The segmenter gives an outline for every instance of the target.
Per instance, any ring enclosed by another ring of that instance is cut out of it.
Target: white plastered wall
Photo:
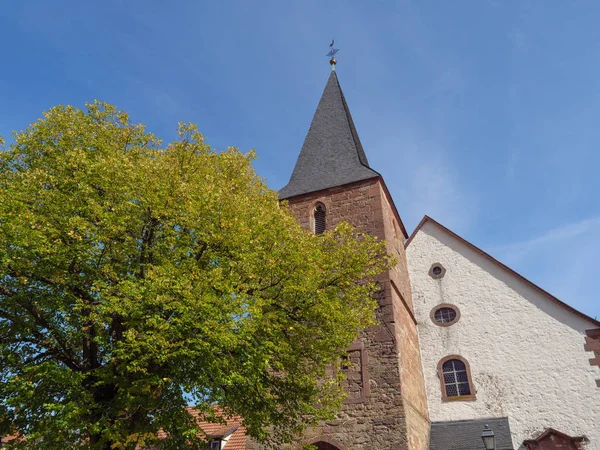
[[[513,437],[514,448],[519,449],[524,439],[529,439],[549,426],[572,436],[586,435],[591,441],[585,449],[600,450],[600,388],[596,387],[596,379],[600,379],[600,369],[589,364],[593,354],[584,350],[585,330],[595,328],[594,324],[566,309],[430,221],[426,221],[408,246],[407,257],[415,312],[417,320],[430,417],[432,421],[445,421],[508,416]],[[442,402],[437,366],[440,359],[453,354],[460,355],[469,362],[476,391],[476,401]],[[461,313],[460,321],[448,327],[437,326],[430,320],[430,310],[442,302],[457,305]],[[436,280],[427,275],[431,266],[435,262],[442,264],[446,270],[445,277]]]

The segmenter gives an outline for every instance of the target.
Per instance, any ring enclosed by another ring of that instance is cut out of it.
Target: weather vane
[[[334,40],[333,38],[329,46],[329,51],[327,55],[325,56],[329,56],[331,59],[330,58],[330,63],[332,67],[332,70],[335,70],[335,66],[336,62],[335,56],[339,49],[334,48]]]

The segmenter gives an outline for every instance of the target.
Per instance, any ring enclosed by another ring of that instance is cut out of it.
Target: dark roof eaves
[[[279,197],[280,201],[312,196],[319,196],[320,193],[327,191],[331,189],[340,188],[348,188],[365,183],[365,185],[367,181],[377,180],[381,178],[381,175],[377,174],[374,176],[346,183],[331,186],[311,191],[304,192],[285,196],[286,197]]]
[[[344,181],[340,180],[337,183],[327,184],[323,186],[315,188],[314,186],[309,187],[305,186],[301,183],[294,183],[291,181],[285,186],[278,191],[281,200],[301,195],[303,195],[321,191],[341,186],[350,185],[354,183],[358,183],[362,181],[380,177],[381,175],[377,172],[369,168],[368,167],[368,172],[364,172],[359,176],[354,176],[347,180]]]
[[[239,429],[240,425],[241,424],[237,424],[237,425],[231,427],[220,433],[211,434],[207,435],[211,438],[224,438],[232,434]]]
[[[600,328],[600,321],[593,318],[578,310],[559,299],[506,265],[495,258],[480,248],[470,242],[435,220],[430,217],[426,214],[405,243],[405,250],[421,228],[425,222],[430,221],[455,238],[462,242],[475,251],[487,259],[499,266],[506,271],[519,279],[537,291],[564,308],[586,320]]]
[[[481,422],[490,421],[497,421],[508,420],[508,416],[502,416],[500,417],[487,417],[472,419],[451,420],[445,421],[434,421],[430,423],[433,425],[451,425],[465,423]]]
[[[450,449],[479,450],[481,445],[480,433],[486,423],[496,431],[496,445],[498,450],[514,450],[509,420],[508,417],[488,417],[475,419],[437,422],[432,422],[430,428],[430,449],[438,450],[446,448]]]
[[[382,176],[376,172],[378,174],[372,177],[339,185],[329,187],[317,190],[287,196],[278,198],[281,200],[300,199],[304,197],[315,196],[319,196],[319,194],[330,189],[339,188],[350,188],[372,180],[381,181],[382,186],[385,195],[392,209],[392,211],[398,223],[405,238],[407,238],[408,234],[396,207],[392,197],[388,189]]]

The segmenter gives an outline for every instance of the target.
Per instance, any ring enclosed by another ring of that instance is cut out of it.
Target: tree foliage
[[[225,413],[243,416],[249,433],[257,439],[275,443],[285,441],[305,425],[331,415],[340,404],[339,380],[328,371],[363,328],[373,322],[375,283],[365,281],[390,266],[383,244],[344,225],[317,237],[301,229],[285,206],[252,170],[253,153],[244,154],[234,148],[219,153],[211,149],[193,124],[179,124],[179,139],[165,146],[141,125],[130,123],[127,114],[106,103],[95,102],[83,110],[61,106],[53,108],[24,131],[14,134],[15,143],[0,153],[0,435],[15,431],[25,438],[13,445],[33,449],[127,449],[154,444],[161,448],[202,448],[203,435],[185,408],[190,402],[210,418],[216,403]],[[167,438],[157,442],[158,430],[165,431]]]

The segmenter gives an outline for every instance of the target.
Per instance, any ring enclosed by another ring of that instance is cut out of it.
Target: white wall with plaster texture
[[[586,448],[600,450],[600,388],[596,387],[596,379],[600,379],[600,369],[589,364],[593,354],[584,350],[585,329],[595,328],[594,324],[571,312],[451,235],[434,223],[427,221],[408,246],[407,257],[415,312],[417,320],[430,417],[432,421],[445,421],[508,416],[515,449],[520,448],[521,442],[550,427],[572,436],[586,435],[591,441]],[[440,359],[453,354],[461,355],[470,365],[477,398],[473,401],[442,402],[437,366]],[[461,313],[460,321],[448,327],[437,326],[430,320],[430,310],[442,302],[457,305]],[[439,262],[446,268],[445,277],[435,280],[428,275],[431,264]]]

